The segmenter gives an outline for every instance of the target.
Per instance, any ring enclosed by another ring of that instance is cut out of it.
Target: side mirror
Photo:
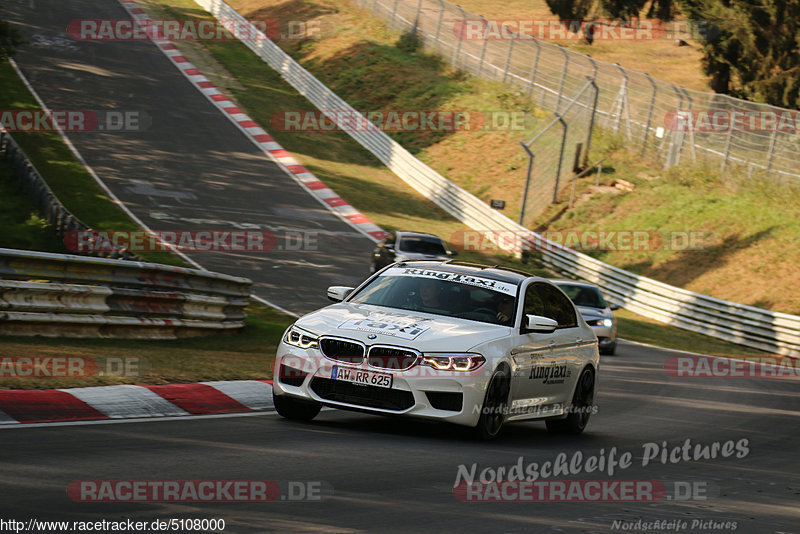
[[[340,302],[344,300],[354,289],[353,287],[341,286],[330,286],[327,290],[327,295],[328,299],[334,302]]]
[[[524,322],[523,326],[525,331],[529,332],[550,333],[556,329],[558,325],[557,321],[546,317],[529,314],[524,315]]]
[[[454,257],[458,255],[458,252],[454,250],[451,250],[447,252],[448,257],[449,256]]]
[[[388,243],[383,246],[388,250],[393,251],[395,250],[395,245],[393,244],[388,244]]]
[[[616,304],[610,304],[609,307],[610,310],[615,311],[621,308],[620,307],[620,306]]]

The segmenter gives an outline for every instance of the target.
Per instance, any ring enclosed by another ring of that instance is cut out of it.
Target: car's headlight
[[[611,328],[613,325],[613,321],[612,319],[606,318],[607,319],[603,319],[602,323],[604,327]]]
[[[613,320],[609,318],[602,318],[600,319],[594,319],[586,322],[591,326],[603,327],[610,328],[613,326]]]
[[[422,361],[421,365],[429,366],[437,370],[465,371],[471,371],[477,369],[482,366],[485,361],[484,357],[478,354],[468,353],[429,353],[423,355]]]
[[[317,336],[307,331],[292,325],[287,331],[284,340],[287,344],[298,347],[303,349],[316,348],[318,347],[318,340]]]

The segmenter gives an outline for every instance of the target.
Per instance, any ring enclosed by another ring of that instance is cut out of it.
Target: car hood
[[[368,345],[379,344],[387,344],[414,348],[423,352],[463,352],[487,341],[509,335],[512,328],[498,325],[413,311],[362,304],[354,304],[345,302],[332,305],[307,315],[297,321],[297,326],[319,336],[326,335],[349,338],[361,341]]]
[[[601,309],[597,308],[582,306],[578,306],[578,309],[585,320],[595,319],[600,318],[613,318],[612,311],[608,308]]]
[[[446,254],[427,254],[412,252],[406,252],[398,250],[396,253],[397,256],[402,256],[408,260],[435,259],[441,259],[443,260],[450,259],[450,256]]]

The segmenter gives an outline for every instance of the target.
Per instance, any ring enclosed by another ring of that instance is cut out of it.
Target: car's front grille
[[[414,398],[411,392],[401,390],[354,384],[344,381],[315,377],[310,384],[311,389],[320,397],[325,400],[344,403],[371,408],[376,408],[397,411],[403,411],[414,405]]]
[[[461,412],[463,403],[463,394],[460,392],[437,392],[429,391],[425,393],[433,408],[442,410]]]
[[[356,342],[338,338],[323,337],[319,339],[319,347],[323,355],[331,359],[342,362],[358,364],[362,362],[364,357],[365,349],[364,345]]]
[[[371,346],[368,353],[368,362],[370,366],[377,368],[392,370],[406,370],[413,366],[419,359],[420,353],[412,349],[379,345]]]

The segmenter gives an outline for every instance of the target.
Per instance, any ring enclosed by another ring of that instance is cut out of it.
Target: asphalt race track
[[[14,58],[50,110],[111,110],[136,113],[144,131],[98,131],[71,133],[70,139],[98,175],[125,204],[153,230],[231,230],[239,228],[257,228],[275,233],[279,250],[236,253],[195,252],[188,255],[209,270],[249,277],[256,282],[254,293],[294,312],[308,312],[327,302],[324,292],[329,285],[354,285],[368,276],[372,242],[319,204],[261,152],[179,72],[154,44],[148,41],[96,42],[70,40],[66,30],[70,21],[81,19],[129,19],[128,13],[114,0],[16,0],[4,3],[4,17],[19,23],[30,44]],[[289,242],[281,238],[289,232]]]
[[[207,519],[225,519],[225,532],[687,532],[800,533],[800,452],[800,395],[797,378],[691,378],[670,376],[664,364],[677,353],[621,342],[616,356],[602,358],[596,413],[583,436],[567,437],[548,434],[543,423],[510,424],[499,439],[489,444],[473,440],[467,430],[451,426],[327,410],[307,424],[286,421],[271,413],[127,422],[34,425],[0,430],[0,519],[65,521]],[[69,136],[100,177],[153,229],[197,229],[214,225],[185,219],[217,220],[220,228],[245,223],[320,232],[319,250],[286,251],[254,257],[200,252],[191,256],[207,268],[254,278],[259,295],[299,313],[323,305],[322,290],[329,284],[354,282],[366,275],[370,241],[324,210],[259,152],[221,113],[212,108],[151,43],[75,43],[65,36],[66,23],[76,18],[128,18],[116,0],[34,0],[5,1],[3,15],[21,24],[33,44],[17,56],[19,64],[51,109],[112,109],[145,111],[154,121],[144,133],[75,133]],[[462,502],[452,491],[459,470],[492,473],[503,467],[506,473],[520,461],[525,468],[579,452],[584,460],[631,454],[631,465],[614,470],[542,476],[541,481],[592,480],[603,482],[652,481],[668,493],[652,503],[618,499],[604,502]],[[283,492],[273,502],[77,502],[67,494],[71,482],[94,480],[172,481],[177,480],[275,480]],[[708,459],[694,457],[694,445],[737,453]],[[690,439],[689,456],[669,454]],[[321,499],[293,500],[316,489]],[[643,467],[645,452],[655,457]]]
[[[603,358],[598,413],[593,416],[586,433],[575,438],[548,434],[542,423],[510,424],[498,441],[487,443],[471,440],[468,432],[458,427],[327,410],[310,424],[290,422],[274,414],[72,426],[50,426],[0,430],[0,508],[3,518],[87,521],[119,519],[224,518],[227,532],[623,532],[612,528],[614,520],[736,522],[736,532],[756,533],[798,532],[800,483],[797,473],[798,396],[796,379],[764,378],[676,378],[664,372],[665,351],[623,343],[617,356]],[[454,496],[453,487],[459,465],[509,469],[523,456],[523,463],[554,461],[559,453],[608,456],[612,448],[633,454],[632,465],[609,476],[604,472],[549,479],[659,481],[668,487],[699,488],[693,499],[685,492],[655,502],[463,502]],[[189,480],[271,480],[287,486],[288,482],[315,482],[322,500],[293,502],[288,499],[254,503],[119,503],[73,502],[65,493],[70,482],[86,480]],[[688,437],[693,445],[747,441],[746,456],[662,464],[659,455],[647,466],[641,466],[646,444],[681,446]],[[681,532],[735,532],[730,528],[702,529],[685,527]]]

